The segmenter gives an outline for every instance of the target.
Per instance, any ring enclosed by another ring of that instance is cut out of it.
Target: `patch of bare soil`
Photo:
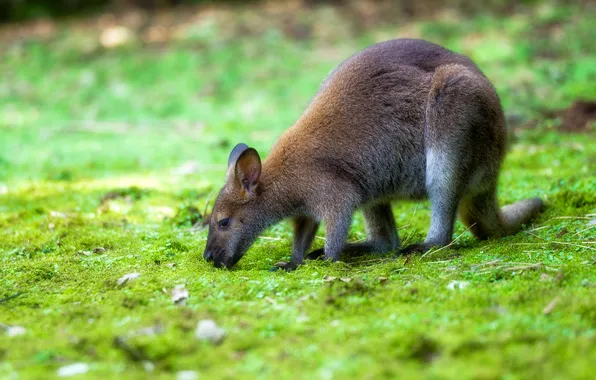
[[[556,110],[539,110],[540,117],[537,119],[524,120],[520,115],[514,114],[507,115],[507,122],[509,127],[513,130],[533,129],[539,125],[538,119],[553,119],[559,121],[556,128],[558,131],[572,133],[592,133],[596,131],[596,101],[592,100],[587,100],[577,99],[567,108]]]
[[[596,123],[596,101],[584,100],[577,100],[567,109],[560,111],[561,121],[562,121],[559,130],[567,132],[592,132],[594,127],[594,123]]]

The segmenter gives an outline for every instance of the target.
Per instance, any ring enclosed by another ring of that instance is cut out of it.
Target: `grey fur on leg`
[[[294,238],[292,256],[291,261],[295,262],[299,264],[303,261],[304,255],[311,245],[320,223],[310,217],[304,216],[300,216],[295,218],[294,219]]]
[[[436,246],[441,246],[449,244],[452,240],[453,228],[455,220],[458,201],[456,194],[449,189],[438,186],[438,188],[432,190],[435,196],[431,195],[431,224],[423,244],[429,248]],[[438,194],[443,192],[443,196]]]
[[[461,185],[460,181],[462,176],[457,173],[460,166],[455,157],[458,153],[450,154],[447,152],[442,153],[437,149],[430,149],[427,151],[426,180],[426,185],[429,198],[431,202],[431,225],[428,231],[426,238],[423,243],[416,243],[404,248],[400,253],[405,254],[413,252],[423,252],[428,250],[434,246],[444,246],[451,242],[457,207],[459,202]]]
[[[319,222],[312,218],[307,216],[298,216],[293,219],[294,229],[294,237],[292,255],[290,262],[281,262],[274,264],[278,267],[289,271],[294,269],[303,262],[304,255],[311,245],[317,230],[319,226]]]
[[[345,214],[335,215],[327,219],[326,220],[326,238],[324,251],[325,259],[329,259],[333,261],[338,261],[346,241],[352,219],[352,212],[344,213]]]
[[[353,257],[371,253],[377,253],[381,254],[386,253],[398,248],[400,244],[397,232],[394,216],[389,203],[377,203],[364,207],[363,212],[367,237],[367,241],[359,243],[350,243],[344,244],[341,254],[345,256]],[[324,255],[325,249],[316,249],[307,256],[308,259],[316,259]]]
[[[364,208],[363,212],[367,237],[367,243],[372,246],[372,252],[377,253],[385,253],[395,249],[399,248],[400,244],[394,216],[391,207],[390,203],[377,203]]]

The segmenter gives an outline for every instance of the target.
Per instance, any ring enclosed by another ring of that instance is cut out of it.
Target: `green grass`
[[[289,258],[292,232],[287,222],[269,229],[233,270],[218,270],[202,260],[207,231],[192,229],[212,194],[222,185],[228,152],[235,143],[243,141],[266,154],[278,135],[299,116],[327,72],[353,52],[374,42],[403,34],[401,29],[383,27],[356,38],[336,38],[342,42],[291,41],[275,30],[234,41],[217,39],[217,30],[203,30],[191,42],[157,50],[133,45],[91,56],[81,47],[87,37],[66,33],[50,43],[32,42],[11,45],[0,59],[0,278],[0,299],[23,293],[0,304],[0,323],[26,327],[26,334],[12,337],[0,332],[0,378],[46,378],[55,376],[58,367],[77,362],[90,363],[88,378],[148,377],[143,361],[154,364],[153,376],[167,378],[182,370],[196,370],[202,378],[415,378],[589,378],[596,358],[596,248],[594,241],[596,139],[593,134],[569,135],[556,132],[556,121],[539,119],[537,129],[518,132],[500,177],[500,199],[503,204],[538,195],[546,200],[547,210],[525,231],[499,240],[477,241],[457,222],[455,245],[427,257],[397,258],[370,256],[342,263],[310,262],[291,273],[268,272],[275,262]],[[572,7],[543,7],[508,18],[481,16],[465,21],[448,18],[405,25],[402,29],[472,56],[496,86],[508,112],[538,118],[541,110],[567,107],[577,98],[595,99],[596,55],[589,49],[595,40],[594,19]],[[395,212],[403,243],[423,238],[429,225],[428,203],[395,203]],[[194,339],[197,321],[212,318],[228,333],[219,347]],[[174,305],[168,294],[175,285],[185,283],[190,295],[186,306]],[[349,239],[364,238],[362,218],[358,213]],[[140,278],[118,287],[117,279],[130,272],[141,272]],[[452,281],[466,281],[465,289],[448,289]],[[114,344],[115,337],[125,337],[128,349]],[[155,334],[142,334],[142,328],[159,326]],[[314,245],[322,247],[322,230]]]

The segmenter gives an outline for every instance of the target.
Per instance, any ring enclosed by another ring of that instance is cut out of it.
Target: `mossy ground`
[[[568,135],[555,132],[556,121],[540,120],[535,130],[517,132],[500,178],[500,199],[504,204],[536,195],[546,200],[547,210],[522,233],[498,240],[477,241],[457,222],[455,245],[424,257],[397,258],[370,256],[339,263],[308,262],[293,273],[269,272],[274,262],[289,258],[292,237],[287,222],[269,229],[234,270],[218,270],[202,260],[207,231],[190,228],[199,221],[210,197],[222,183],[227,155],[234,143],[242,141],[266,153],[277,136],[298,117],[326,73],[349,54],[375,41],[409,33],[438,42],[470,55],[495,83],[506,109],[532,119],[544,108],[567,107],[575,98],[595,98],[596,68],[594,18],[574,8],[542,6],[511,17],[478,16],[466,21],[448,19],[373,30],[358,38],[336,39],[342,42],[290,41],[275,30],[236,41],[219,41],[211,28],[199,34],[199,47],[182,45],[156,51],[130,46],[87,59],[69,32],[50,43],[16,44],[3,53],[1,64],[0,112],[0,299],[21,294],[0,304],[0,323],[26,327],[26,334],[12,337],[0,333],[0,378],[49,378],[62,366],[76,362],[90,363],[88,378],[112,377],[147,378],[147,361],[155,366],[150,376],[166,378],[181,370],[195,370],[204,378],[380,378],[591,378],[596,357],[596,246],[594,242],[596,139],[593,134]],[[428,203],[395,203],[395,212],[403,243],[423,239],[429,223]],[[193,332],[198,320],[211,318],[226,330],[227,337],[219,347],[195,339]],[[174,305],[168,293],[177,284],[185,284],[190,294],[186,306]],[[350,240],[365,238],[361,215],[356,216]],[[142,276],[119,287],[116,280],[131,271]],[[450,290],[451,281],[464,281],[468,287]],[[114,344],[116,337],[125,338],[126,346]],[[322,230],[314,245],[323,245]]]

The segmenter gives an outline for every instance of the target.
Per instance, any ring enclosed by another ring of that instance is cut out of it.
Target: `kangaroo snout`
[[[206,250],[204,253],[204,259],[209,262],[213,261],[213,255],[211,250]]]
[[[205,251],[204,255],[204,259],[209,262],[212,262],[215,267],[228,267],[225,252],[225,250],[218,248],[212,247],[208,247]]]
[[[204,259],[208,262],[212,262],[215,267],[222,268],[230,268],[234,266],[239,260],[242,255],[233,255],[229,254],[224,248],[217,246],[213,244],[208,244],[203,255]]]

